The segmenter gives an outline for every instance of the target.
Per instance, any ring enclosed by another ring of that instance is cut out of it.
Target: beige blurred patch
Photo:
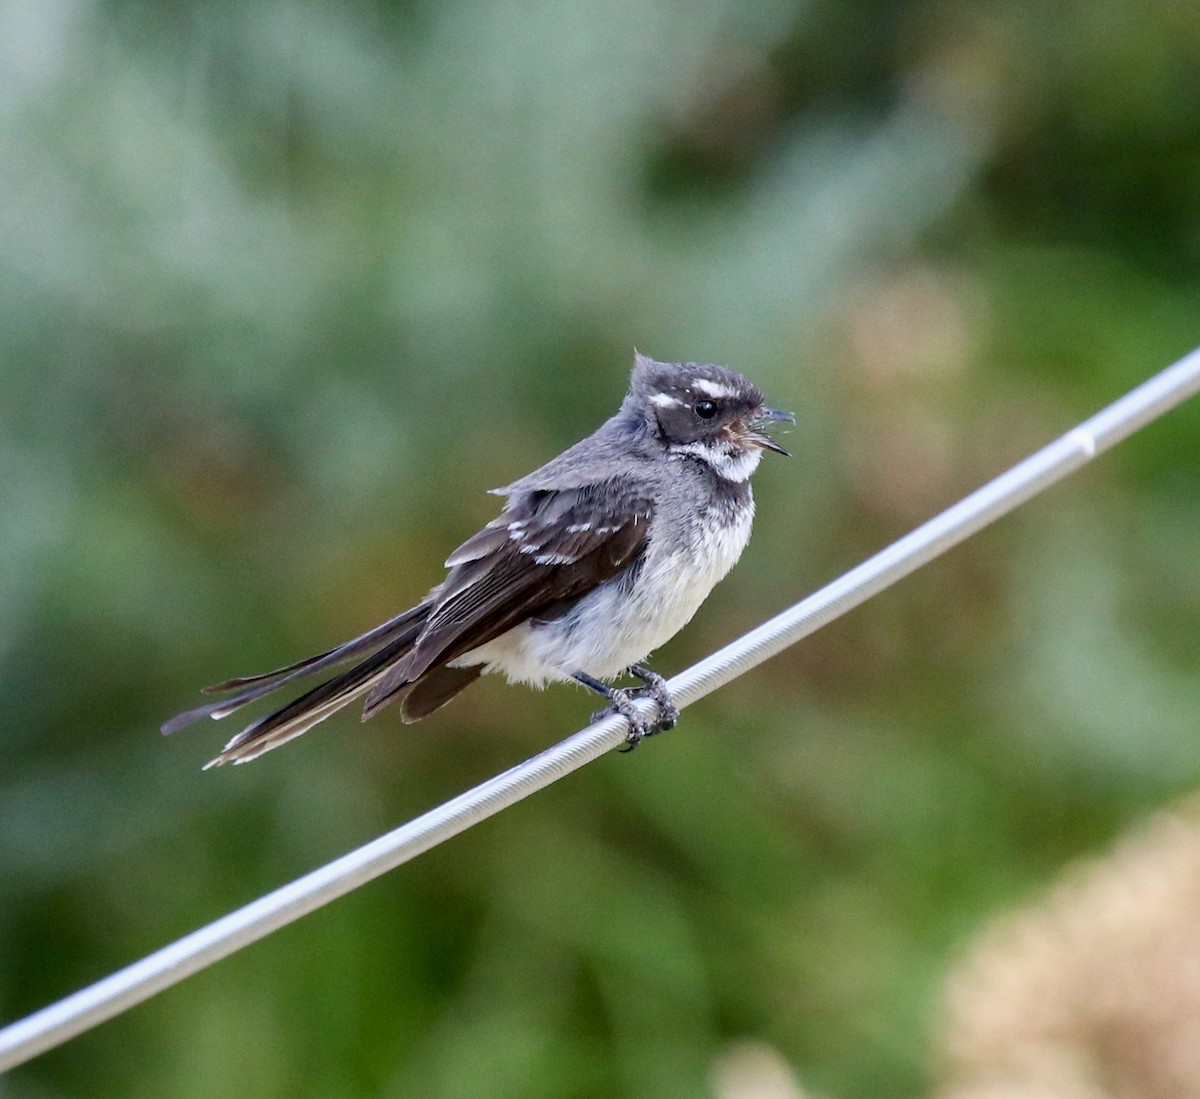
[[[712,1093],[715,1099],[821,1099],[802,1086],[796,1078],[791,1066],[779,1051],[767,1043],[757,1040],[743,1039],[730,1044],[714,1061],[711,1072]]]
[[[995,922],[948,980],[938,1041],[942,1062],[940,1099],[1187,1099],[1200,1096],[1200,802],[1194,801],[1175,811],[1162,813],[1118,843],[1111,853],[1076,867],[1043,901]]]

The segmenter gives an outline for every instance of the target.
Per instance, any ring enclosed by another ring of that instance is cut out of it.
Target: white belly
[[[487,672],[502,671],[510,681],[537,685],[568,679],[577,669],[600,679],[612,679],[671,638],[691,619],[711,590],[737,562],[749,539],[753,515],[753,505],[743,508],[736,523],[730,524],[726,515],[705,515],[697,526],[696,548],[690,552],[670,552],[652,539],[635,584],[627,590],[617,582],[607,583],[585,597],[563,618],[538,625],[525,623],[452,662],[457,666],[485,664]]]

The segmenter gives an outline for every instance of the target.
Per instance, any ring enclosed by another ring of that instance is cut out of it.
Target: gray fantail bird
[[[511,682],[577,681],[601,694],[629,722],[628,747],[676,722],[679,714],[662,678],[640,662],[687,624],[717,582],[735,565],[749,538],[755,508],[749,481],[765,449],[788,453],[760,430],[770,421],[796,422],[793,415],[766,407],[760,390],[737,372],[713,364],[657,362],[637,352],[628,393],[615,417],[539,469],[494,493],[507,497],[502,513],[452,553],[445,563],[450,573],[419,604],[353,640],[286,668],[206,688],[230,697],[180,714],[163,725],[169,734],[206,715],[219,719],[295,680],[352,661],[358,662],[240,731],[207,766],[248,761],[297,736],[364,694],[364,720],[399,696],[403,721],[416,721],[441,707],[485,672],[504,672]],[[632,700],[643,695],[653,698],[659,711],[649,725]],[[646,685],[626,690],[605,683],[628,673]]]

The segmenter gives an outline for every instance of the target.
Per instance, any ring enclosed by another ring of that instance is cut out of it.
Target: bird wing
[[[654,501],[649,487],[631,478],[618,478],[566,489],[541,489],[515,494],[502,514],[452,553],[446,563],[452,570],[442,585],[432,593],[432,607],[411,654],[394,671],[411,683],[427,671],[496,638],[531,617],[547,620],[563,615],[580,597],[634,565],[645,551]],[[375,689],[379,694],[390,693],[383,682]],[[376,708],[374,699],[368,699],[368,709]]]

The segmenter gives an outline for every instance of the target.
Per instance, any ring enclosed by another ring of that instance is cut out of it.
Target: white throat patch
[[[692,456],[700,459],[710,466],[717,475],[730,482],[739,483],[747,481],[758,465],[762,456],[762,450],[756,447],[744,450],[740,448],[733,449],[728,446],[700,441],[686,443],[674,444],[669,449],[672,454],[679,457]]]

